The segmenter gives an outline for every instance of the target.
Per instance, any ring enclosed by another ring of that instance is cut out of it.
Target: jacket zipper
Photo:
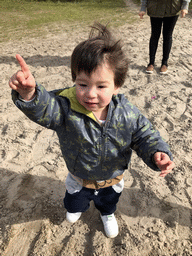
[[[108,113],[107,116],[105,124],[101,127],[102,131],[101,132],[101,150],[100,152],[101,156],[100,163],[101,169],[102,171],[102,167],[105,156],[105,151],[106,147],[105,146],[105,142],[106,132],[108,125],[109,116],[111,116],[110,111],[111,113],[111,106],[109,105]]]

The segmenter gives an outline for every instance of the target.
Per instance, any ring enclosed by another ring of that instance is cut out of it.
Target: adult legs
[[[172,45],[172,36],[174,28],[178,19],[178,16],[175,16],[171,17],[164,17],[163,20],[163,54],[162,65],[167,65],[165,66],[169,65],[167,64]]]
[[[149,51],[150,61],[149,66],[150,64],[154,65],[156,52],[157,51],[158,43],[160,37],[161,31],[163,20],[163,18],[150,17],[151,25],[151,36],[149,46]]]

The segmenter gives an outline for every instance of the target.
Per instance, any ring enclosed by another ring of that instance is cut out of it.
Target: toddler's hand
[[[33,98],[35,93],[35,89],[36,85],[35,80],[28,67],[26,63],[22,57],[18,54],[15,56],[19,64],[20,64],[21,70],[17,72],[11,77],[9,81],[9,85],[12,89],[17,91],[24,100],[29,100]]]
[[[143,16],[146,14],[144,13],[146,12],[143,11],[139,12],[140,19],[143,19]]]
[[[170,173],[175,166],[174,162],[170,160],[169,156],[165,153],[161,152],[156,152],[154,155],[154,160],[156,164],[161,171],[160,177],[161,175],[161,177],[165,177],[168,173]]]

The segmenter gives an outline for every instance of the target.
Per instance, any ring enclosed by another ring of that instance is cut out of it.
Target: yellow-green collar
[[[80,113],[82,113],[88,116],[94,120],[97,121],[96,117],[94,115],[91,111],[89,111],[79,103],[76,97],[76,89],[75,87],[71,87],[71,88],[64,89],[64,90],[59,92],[58,95],[60,96],[67,97],[69,100],[71,105],[71,109]]]

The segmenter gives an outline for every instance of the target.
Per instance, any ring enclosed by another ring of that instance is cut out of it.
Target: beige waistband
[[[104,188],[115,185],[116,184],[120,182],[123,178],[123,174],[118,176],[117,177],[112,179],[99,182],[97,181],[91,180],[87,180],[83,179],[83,187],[89,188],[92,189],[97,189]]]

